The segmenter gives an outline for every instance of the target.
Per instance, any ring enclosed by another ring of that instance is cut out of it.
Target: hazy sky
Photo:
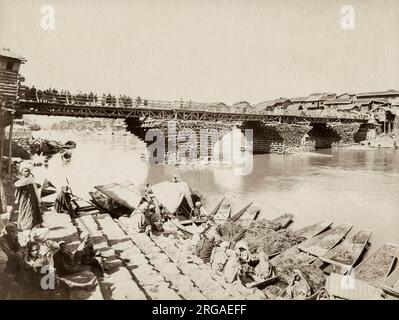
[[[29,60],[21,69],[27,84],[34,84],[39,88],[53,87],[87,91],[119,93],[162,100],[189,99],[196,101],[224,101],[229,103],[244,100],[254,103],[278,97],[304,96],[314,92],[358,92],[376,90],[399,89],[399,0],[393,0],[324,0],[230,0],[226,1],[204,0],[200,1],[180,0],[116,0],[112,1],[86,0],[25,0],[0,0],[0,45],[9,47]],[[347,4],[353,5],[355,12],[355,30],[345,30],[340,27],[341,7]],[[55,30],[42,30],[40,23],[43,16],[40,11],[44,4],[53,5],[55,10]]]

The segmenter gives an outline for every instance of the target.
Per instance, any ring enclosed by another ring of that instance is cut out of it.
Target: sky
[[[188,0],[113,0],[0,0],[0,45],[17,52],[29,60],[20,69],[28,84],[41,88],[54,87],[74,92],[78,90],[122,94],[157,100],[189,100],[203,102],[222,101],[232,103],[244,100],[254,103],[281,97],[305,96],[314,92],[361,92],[399,88],[399,1],[395,0],[241,0],[204,0],[200,1]],[[342,5],[353,5],[355,20],[354,29],[343,29],[340,24],[345,14],[341,12]],[[43,29],[41,25],[44,15],[41,11],[44,4],[54,7],[54,29]]]

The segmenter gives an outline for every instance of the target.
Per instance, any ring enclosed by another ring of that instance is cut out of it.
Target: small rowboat
[[[355,234],[350,238],[345,240],[340,244],[332,249],[323,256],[319,258],[325,262],[329,263],[342,269],[343,273],[349,272],[358,260],[366,246],[371,236],[372,231],[368,230],[361,230]]]
[[[334,223],[330,221],[325,221],[305,227],[296,231],[295,230],[296,235],[306,238],[306,239],[310,239],[325,231],[327,229]]]
[[[382,284],[381,288],[388,293],[394,296],[399,298],[399,268],[398,268],[390,274],[385,280]]]
[[[360,279],[365,281],[371,284],[376,287],[380,287],[380,285],[384,282],[392,268],[397,255],[398,247],[397,245],[389,243],[385,243],[376,250],[371,254],[357,266],[353,269],[351,273],[356,279]]]
[[[350,224],[343,224],[333,228],[313,238],[307,240],[298,245],[298,248],[302,251],[309,253],[317,257],[321,257],[338,244],[346,235],[350,231],[353,226]]]
[[[92,199],[91,201],[95,207],[97,207],[100,212],[103,213],[108,213],[114,218],[118,218],[122,216],[130,215],[132,212],[132,210],[128,208],[121,205],[122,206],[114,207],[110,207],[108,200],[108,198],[100,192],[96,191],[97,192],[89,192],[89,196],[90,195]]]
[[[229,221],[232,222],[236,222],[247,210],[253,203],[254,202],[251,202],[245,206],[235,214],[229,218]]]

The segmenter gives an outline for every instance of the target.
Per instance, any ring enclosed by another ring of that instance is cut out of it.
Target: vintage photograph
[[[239,300],[399,300],[399,0],[203,0],[45,0],[0,0],[0,300]],[[152,314],[168,314],[161,304]]]

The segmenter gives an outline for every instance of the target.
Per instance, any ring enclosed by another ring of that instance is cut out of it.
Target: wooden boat
[[[247,210],[253,203],[254,202],[251,202],[245,206],[235,214],[228,219],[231,222],[236,222]]]
[[[188,230],[184,226],[179,223],[177,219],[170,219],[171,223],[180,231],[181,231],[186,238],[191,239],[193,235],[193,233]]]
[[[257,219],[260,212],[260,208],[255,206],[248,208],[245,213],[241,216],[240,220],[235,223],[237,223],[242,227],[243,227],[247,230],[249,229],[253,221],[254,221]]]
[[[220,205],[220,206],[217,211],[213,214],[213,219],[215,223],[223,223],[227,221],[230,218],[231,214],[231,206],[229,201],[225,198],[224,199]]]
[[[69,150],[67,150],[63,153],[61,153],[61,157],[63,161],[68,162],[70,162],[72,157],[72,152]]]
[[[322,222],[305,227],[296,231],[295,232],[296,235],[303,237],[307,239],[310,239],[321,233],[330,227],[333,223],[334,222],[328,221],[324,221]]]
[[[399,268],[398,268],[392,272],[385,280],[382,284],[381,288],[388,293],[394,296],[399,298]]]
[[[323,256],[325,254],[339,243],[346,235],[350,231],[353,226],[350,224],[343,224],[333,228],[317,236],[307,240],[298,245],[298,248],[302,251],[309,253],[317,257]]]
[[[245,286],[250,289],[257,288],[260,290],[261,290],[267,286],[268,286],[274,283],[279,280],[279,276],[273,276],[269,278],[264,280],[264,279],[247,283]]]
[[[62,148],[65,149],[71,149],[76,148],[76,142],[72,141],[67,141],[63,146],[62,144]]]
[[[216,205],[213,210],[209,213],[209,217],[212,217],[217,213],[225,199],[225,197],[223,197]]]
[[[89,192],[89,196],[90,195],[92,199],[91,201],[95,207],[97,207],[100,212],[103,213],[109,213],[112,217],[117,218],[118,218],[122,216],[129,215],[132,213],[132,210],[123,206],[115,207],[111,207],[109,203],[108,197],[98,191],[94,192]]]
[[[301,256],[302,258],[302,263],[305,264],[309,264],[313,263],[316,259],[315,257],[305,252],[303,252],[298,249],[298,245],[296,245],[292,247],[273,257],[270,261],[274,267],[280,264],[281,264],[284,259],[287,258],[294,256]]]
[[[376,287],[380,286],[388,276],[388,275],[392,268],[397,255],[398,247],[396,244],[386,243],[382,245],[352,270],[351,274],[357,279],[361,279],[371,284]]]
[[[46,179],[45,179],[41,187],[40,195],[42,199],[43,198],[56,193],[56,188],[51,182]]]
[[[343,269],[344,274],[345,273],[351,270],[360,257],[368,242],[371,236],[372,231],[368,230],[361,230],[348,239],[346,239],[340,244],[333,248],[324,255],[320,257],[321,260]]]
[[[293,221],[294,215],[292,214],[286,213],[276,218],[271,220],[272,223],[276,225],[275,231],[276,230],[283,229],[287,228],[289,224]]]

